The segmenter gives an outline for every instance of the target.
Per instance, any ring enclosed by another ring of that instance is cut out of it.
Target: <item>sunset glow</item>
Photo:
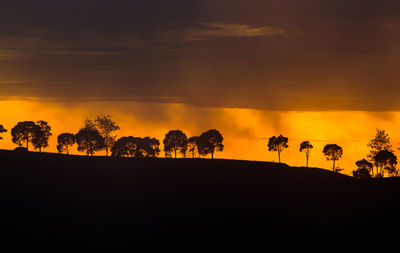
[[[400,123],[400,112],[394,112],[330,111],[303,112],[299,111],[267,111],[247,109],[223,108],[208,108],[191,106],[179,104],[124,102],[102,102],[80,103],[42,102],[38,100],[11,100],[0,102],[0,110],[5,128],[9,130],[19,121],[28,120],[47,120],[52,128],[53,135],[50,139],[46,152],[56,152],[57,136],[64,132],[76,133],[82,127],[85,119],[108,114],[118,123],[121,129],[117,134],[117,138],[130,135],[141,137],[150,136],[159,139],[161,143],[166,133],[171,129],[180,129],[185,132],[188,137],[201,134],[205,130],[212,128],[219,129],[224,138],[225,150],[216,154],[216,158],[238,159],[268,161],[277,161],[277,153],[268,151],[267,146],[268,138],[274,135],[283,134],[289,138],[289,148],[282,153],[282,162],[295,166],[305,166],[305,154],[298,151],[301,141],[308,140],[315,146],[310,155],[310,166],[331,169],[331,162],[326,160],[322,153],[325,144],[335,143],[343,147],[344,155],[337,163],[338,167],[346,169],[342,172],[351,175],[352,170],[356,169],[355,162],[367,156],[369,150],[367,146],[368,141],[374,137],[376,128],[386,129],[390,136],[393,147],[397,150],[400,134],[396,130]],[[4,139],[0,143],[2,149],[14,149],[17,145],[11,142],[11,136],[8,131],[2,135]],[[84,154],[76,150],[75,145],[70,153],[77,154]],[[104,155],[104,152],[98,152],[97,155]]]

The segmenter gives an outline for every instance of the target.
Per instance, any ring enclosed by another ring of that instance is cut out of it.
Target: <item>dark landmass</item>
[[[300,242],[313,244],[317,241],[332,242],[367,242],[371,240],[389,240],[396,237],[398,225],[400,181],[395,179],[360,181],[347,176],[316,168],[290,167],[284,164],[236,160],[182,159],[141,159],[71,156],[42,153],[0,151],[0,193],[1,203],[0,214],[3,245],[30,251],[42,249],[71,252],[71,249],[118,250],[132,248],[147,249],[171,247],[193,249],[215,249],[215,244],[224,249],[251,246],[270,247],[274,244]]]

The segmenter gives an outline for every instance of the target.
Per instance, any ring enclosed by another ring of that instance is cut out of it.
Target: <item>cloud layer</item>
[[[280,110],[361,110],[380,111],[400,109],[399,94],[400,23],[399,17],[400,5],[397,1],[319,1],[315,0],[251,1],[171,0],[127,1],[123,0],[105,1],[66,1],[61,3],[47,0],[33,2],[25,0],[4,3],[0,12],[0,95],[3,99],[9,97],[39,97],[44,99],[67,100],[142,101],[182,103],[210,107],[232,107]]]

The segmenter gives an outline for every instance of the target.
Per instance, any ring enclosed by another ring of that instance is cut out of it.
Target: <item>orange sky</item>
[[[50,147],[45,151],[56,152],[56,136],[63,132],[76,133],[82,125],[86,117],[93,118],[98,115],[110,114],[122,129],[118,133],[118,137],[133,135],[140,137],[149,136],[158,138],[161,143],[166,132],[172,129],[180,129],[186,133],[188,137],[201,134],[205,130],[216,128],[221,132],[224,138],[225,151],[217,154],[217,158],[241,159],[267,161],[277,161],[277,153],[267,151],[267,137],[282,134],[289,138],[289,148],[282,153],[282,161],[292,166],[301,166],[305,164],[305,155],[299,152],[299,144],[305,140],[309,140],[314,146],[310,159],[310,166],[331,169],[331,162],[326,161],[322,153],[323,145],[335,143],[343,147],[344,155],[337,165],[345,169],[344,174],[350,174],[355,167],[354,163],[358,160],[364,158],[368,152],[367,144],[369,139],[374,137],[376,128],[383,128],[389,133],[393,146],[398,154],[397,148],[400,138],[400,133],[396,133],[397,126],[400,125],[400,112],[329,111],[313,112],[287,111],[266,111],[249,109],[215,108],[196,107],[180,104],[168,104],[125,102],[107,102],[75,103],[46,102],[35,100],[11,100],[0,102],[0,124],[10,131],[2,135],[4,139],[0,143],[0,148],[11,149],[17,146],[11,142],[10,130],[18,121],[31,120],[43,120],[48,121],[52,128],[53,135],[50,139]],[[79,154],[74,146],[72,153]]]

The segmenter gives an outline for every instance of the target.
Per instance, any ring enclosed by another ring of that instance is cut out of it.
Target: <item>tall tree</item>
[[[332,169],[335,173],[335,162],[341,158],[343,154],[343,151],[342,147],[341,147],[336,144],[328,144],[324,147],[323,152],[329,162],[329,160],[333,161],[333,169]]]
[[[188,146],[187,144],[188,152],[190,152],[192,154],[192,158],[195,158],[198,153],[198,141],[199,137],[197,136],[193,136],[188,139]]]
[[[37,130],[38,126],[32,121],[24,121],[22,122],[18,122],[16,126],[15,126],[11,129],[12,141],[18,145],[21,146],[24,141],[26,144],[26,149],[29,150],[29,142],[31,142],[37,132]]]
[[[278,160],[280,164],[281,162],[281,153],[284,149],[288,148],[288,138],[281,135],[277,136],[279,137],[274,136],[270,137],[268,143],[268,150],[271,151],[277,151],[278,155]]]
[[[6,130],[3,125],[0,124],[0,133],[2,133],[7,132],[7,128]],[[0,140],[2,140],[3,139],[0,135]]]
[[[304,151],[306,155],[306,167],[309,167],[309,155],[312,148],[313,150],[313,145],[311,145],[309,141],[303,141],[300,145],[300,150],[298,151],[302,152]]]
[[[75,136],[76,140],[76,142],[78,145],[78,151],[86,152],[89,157],[89,155],[93,156],[95,151],[96,151],[100,150],[104,148],[104,139],[100,134],[97,129],[94,129],[90,127],[86,128],[86,127],[80,130]]]
[[[219,151],[223,151],[224,147],[223,143],[223,138],[221,134],[218,130],[214,129],[211,129],[205,132],[204,132],[199,136],[198,141],[198,149],[199,155],[206,156],[207,154],[211,154],[211,158],[213,159],[214,157],[214,153]]]
[[[379,151],[386,150],[392,152],[392,146],[390,142],[390,138],[388,134],[382,129],[377,129],[376,132],[374,139],[371,139],[367,145],[370,149],[370,153],[367,157],[370,159],[368,160],[373,160],[373,158]]]
[[[37,121],[37,126],[35,129],[35,133],[32,139],[32,145],[33,143],[35,149],[39,149],[39,152],[43,151],[42,150],[42,148],[44,148],[48,147],[48,141],[51,135],[52,135],[51,130],[51,128],[46,121]]]
[[[165,136],[165,137],[163,141],[164,147],[164,151],[167,153],[171,153],[172,151],[175,155],[175,159],[177,157],[177,153],[178,151],[184,155],[185,156],[186,155],[187,145],[187,139],[186,134],[185,134],[180,130],[170,130]]]
[[[108,151],[113,145],[115,141],[116,136],[114,135],[113,137],[112,133],[116,131],[120,130],[120,127],[113,121],[109,115],[105,115],[107,116],[98,116],[95,120],[95,125],[100,133],[104,139],[104,144],[106,152],[106,156],[108,156]]]
[[[384,150],[382,150],[377,153],[376,154],[373,158],[376,168],[377,168],[376,177],[384,177],[384,173],[385,169],[389,174],[392,174],[397,175],[398,173],[396,168],[397,162],[397,158],[392,151]]]
[[[58,135],[57,139],[58,143],[58,149],[61,154],[64,150],[66,150],[67,154],[69,154],[69,146],[71,146],[76,143],[75,135],[70,133],[63,133],[59,135]]]

